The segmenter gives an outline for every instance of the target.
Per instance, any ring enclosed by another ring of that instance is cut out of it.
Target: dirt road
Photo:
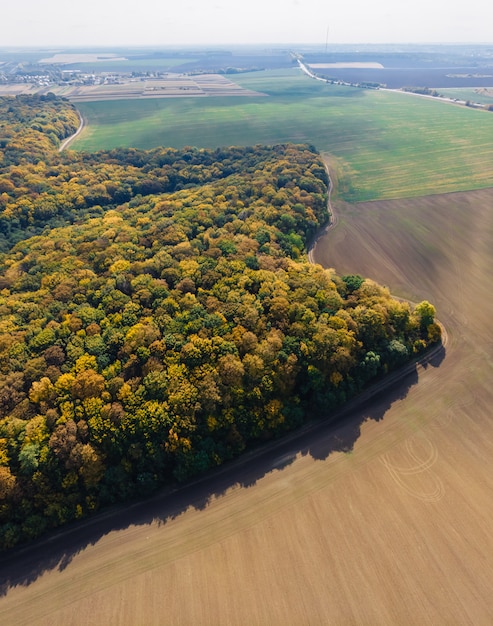
[[[85,124],[84,119],[80,112],[79,111],[80,124],[78,128],[74,134],[64,140],[61,144],[59,148],[59,152],[61,152],[69,146],[82,131],[84,127]]]

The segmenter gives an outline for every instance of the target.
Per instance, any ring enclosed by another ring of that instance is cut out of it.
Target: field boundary
[[[327,157],[322,156],[322,160],[328,176],[328,198],[327,205],[329,213],[329,223],[324,226],[317,232],[308,246],[307,251],[307,255],[308,259],[311,264],[317,264],[314,258],[314,251],[319,241],[328,234],[329,231],[336,228],[338,224],[338,216],[331,199],[334,186]],[[441,348],[445,348],[448,342],[448,334],[446,329],[442,322],[435,317],[435,323],[437,323],[441,330],[441,340],[437,345],[437,349],[432,356],[436,355]],[[402,302],[406,302],[414,306],[419,303],[403,298],[391,294],[391,297]],[[420,366],[421,363],[420,357],[410,362]],[[427,361],[432,360],[428,355]],[[433,348],[428,349],[433,351]]]

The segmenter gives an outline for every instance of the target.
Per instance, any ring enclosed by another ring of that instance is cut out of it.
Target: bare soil
[[[240,466],[167,498],[129,509],[119,520],[101,521],[86,529],[86,538],[54,540],[24,553],[0,569],[6,581],[0,604],[1,625],[156,624],[190,625],[441,624],[491,624],[493,620],[493,541],[492,537],[493,501],[493,385],[493,343],[490,326],[493,315],[491,272],[493,265],[493,193],[493,189],[405,200],[337,206],[339,224],[316,242],[314,259],[343,273],[360,273],[388,285],[394,293],[415,300],[430,299],[436,306],[449,338],[444,355],[350,413],[340,424],[320,428]]]

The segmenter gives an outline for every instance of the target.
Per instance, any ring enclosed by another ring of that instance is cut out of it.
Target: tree
[[[72,393],[73,397],[82,400],[93,397],[100,397],[105,388],[105,382],[104,377],[91,368],[80,372],[76,377],[72,385]]]
[[[10,468],[4,466],[0,466],[0,503],[8,498],[13,492],[16,485],[16,479],[14,475],[12,475]]]
[[[428,327],[434,322],[436,312],[435,307],[425,300],[416,305],[414,312],[418,319],[420,324],[421,332],[423,333],[427,332]]]
[[[360,288],[364,281],[364,279],[359,275],[346,275],[341,277],[346,287],[347,293],[350,294]]]
[[[40,450],[38,444],[28,444],[24,446],[19,454],[19,462],[22,474],[30,475],[38,468],[39,462]]]

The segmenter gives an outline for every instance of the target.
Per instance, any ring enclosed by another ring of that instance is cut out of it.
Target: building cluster
[[[87,73],[77,69],[61,69],[52,66],[48,68],[43,67],[41,72],[37,66],[32,66],[27,69],[20,65],[0,64],[0,84],[29,84],[41,87],[72,85],[111,85],[127,83],[129,81],[160,79],[167,75],[167,72],[123,72],[119,73],[113,72]]]

